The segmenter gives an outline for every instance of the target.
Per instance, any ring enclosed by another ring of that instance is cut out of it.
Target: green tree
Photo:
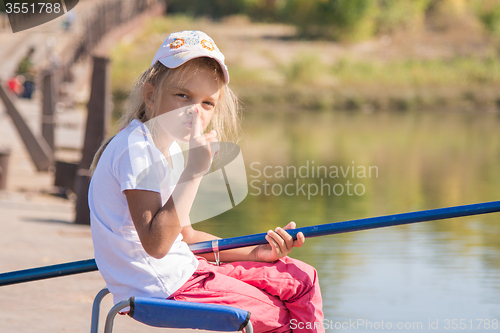
[[[425,21],[426,12],[432,0],[378,0],[378,10],[376,22],[377,28],[377,33],[391,33],[400,29],[409,30],[418,29],[422,28]]]
[[[172,12],[180,12],[195,16],[204,16],[217,19],[230,15],[244,13],[247,7],[249,2],[253,2],[253,0],[169,0],[167,11]]]
[[[284,19],[298,26],[303,35],[338,40],[360,40],[372,36],[375,30],[375,17],[377,10],[377,2],[372,0],[288,0],[283,10],[283,15]]]
[[[500,36],[500,0],[476,0],[472,2],[472,6],[477,15],[488,32],[496,36]]]

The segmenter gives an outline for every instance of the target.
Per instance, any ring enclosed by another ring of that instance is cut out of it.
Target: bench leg
[[[108,294],[109,294],[109,290],[106,288],[104,288],[97,294],[94,300],[92,309],[91,328],[91,333],[98,333],[99,316],[100,312],[100,306],[103,298]]]
[[[130,299],[128,299],[118,303],[112,308],[111,309],[108,314],[106,320],[104,333],[111,333],[113,328],[113,324],[115,316],[123,309],[130,306]]]

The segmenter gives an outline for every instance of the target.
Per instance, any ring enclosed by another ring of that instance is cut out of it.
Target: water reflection
[[[246,114],[244,125],[244,138],[241,145],[247,167],[247,175],[252,176],[251,163],[258,162],[261,169],[265,166],[303,166],[307,161],[326,166],[372,165],[378,166],[378,177],[364,178],[350,176],[323,180],[335,184],[349,180],[364,185],[364,195],[295,195],[250,195],[236,208],[208,221],[197,224],[199,228],[226,237],[261,232],[292,220],[301,226],[488,201],[500,200],[500,120],[495,114],[435,113],[379,113],[371,114],[334,112],[330,113],[264,113]],[[338,323],[360,320],[376,323],[422,322],[421,331],[441,331],[446,329],[446,319],[463,319],[466,326],[461,332],[492,330],[492,320],[500,317],[500,214],[492,214],[308,239],[304,247],[293,252],[293,256],[312,264],[318,269],[325,303],[325,317]],[[285,185],[297,179],[283,178],[261,178],[272,184]],[[361,324],[356,330],[360,332],[387,331]],[[304,184],[320,184],[321,178],[300,178]],[[486,329],[485,323],[476,319],[490,319],[490,330]],[[351,326],[338,331],[354,330]]]

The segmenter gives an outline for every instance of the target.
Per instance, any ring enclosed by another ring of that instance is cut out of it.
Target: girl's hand
[[[203,134],[203,128],[199,110],[196,106],[193,113],[193,118],[189,143],[189,147],[188,158],[186,168],[190,173],[196,177],[200,177],[206,174],[210,168],[212,161],[212,154],[210,146],[210,142],[217,142],[216,138],[217,134],[215,130],[213,130],[206,134]]]
[[[290,253],[293,247],[301,247],[305,241],[305,237],[301,231],[297,235],[297,240],[294,241],[291,235],[286,232],[286,230],[295,229],[297,225],[292,221],[283,228],[277,227],[275,231],[269,230],[266,236],[266,239],[269,244],[260,245],[255,248],[257,261],[272,262],[284,257]]]

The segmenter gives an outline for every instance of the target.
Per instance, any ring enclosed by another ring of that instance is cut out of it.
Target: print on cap
[[[224,80],[226,84],[229,83],[229,75],[227,66],[225,64],[225,58],[216,45],[212,38],[202,31],[183,31],[170,34],[167,37],[159,48],[152,60],[151,66],[155,65],[158,60],[160,62],[165,66],[169,68],[176,68],[190,60],[199,57],[209,57],[215,59],[220,65],[224,75]]]
[[[180,39],[177,39],[173,42],[170,44],[170,48],[172,49],[176,49],[184,45],[185,44],[184,40],[179,38]]]

